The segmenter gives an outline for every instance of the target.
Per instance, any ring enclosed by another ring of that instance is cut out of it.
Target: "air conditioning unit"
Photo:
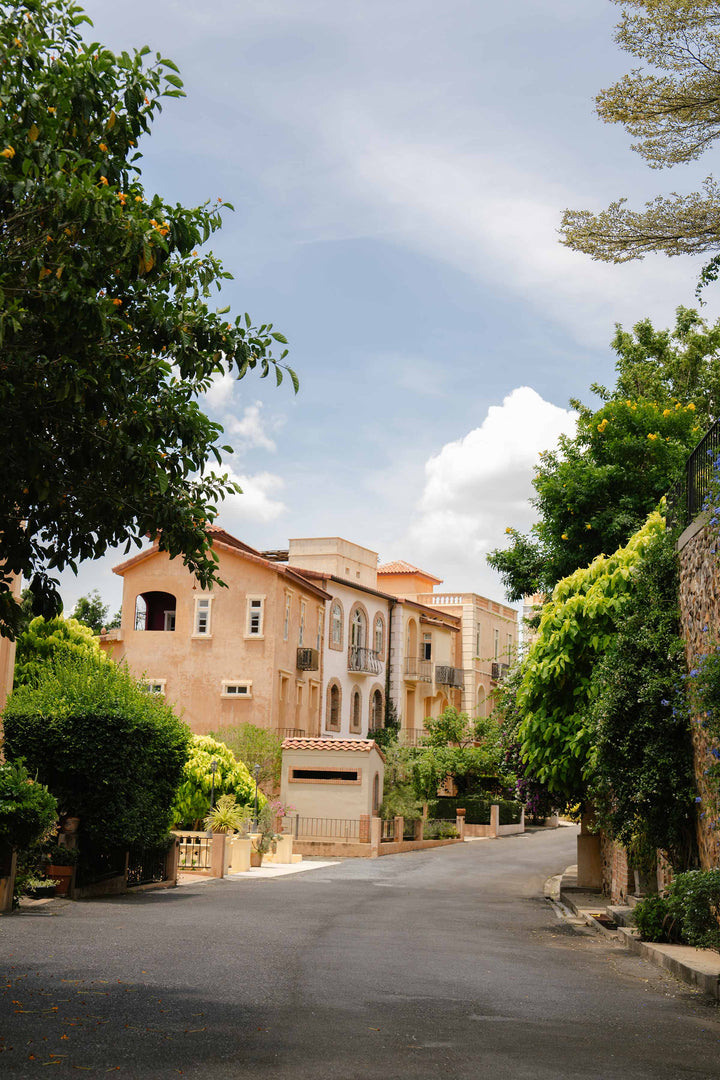
[[[319,669],[319,654],[317,649],[311,648],[297,648],[297,660],[296,665],[298,669],[306,671],[315,671]]]

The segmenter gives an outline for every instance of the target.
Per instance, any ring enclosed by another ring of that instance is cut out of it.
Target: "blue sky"
[[[340,535],[378,550],[382,560],[405,558],[444,578],[447,587],[502,597],[500,582],[484,561],[487,550],[503,544],[505,525],[529,526],[532,464],[572,423],[567,399],[588,396],[591,381],[612,382],[614,357],[608,346],[616,321],[629,325],[646,316],[668,326],[678,303],[692,305],[696,270],[692,260],[656,258],[617,267],[600,265],[559,245],[556,232],[563,207],[601,208],[622,194],[637,204],[659,192],[692,190],[709,169],[706,162],[660,174],[645,167],[623,130],[599,123],[592,98],[632,65],[611,39],[619,8],[607,0],[367,0],[351,5],[329,0],[221,0],[202,6],[183,0],[127,0],[120,6],[92,0],[84,5],[96,28],[85,33],[117,50],[147,44],[179,64],[188,97],[169,101],[144,146],[143,181],[167,199],[193,204],[220,196],[236,206],[211,244],[234,276],[219,299],[286,333],[301,392],[254,379],[220,381],[208,397],[207,409],[224,424],[236,452],[228,464],[247,492],[224,507],[220,523],[254,546],[283,547],[291,536]],[[66,606],[95,586],[115,608],[121,592],[112,554],[62,579]]]

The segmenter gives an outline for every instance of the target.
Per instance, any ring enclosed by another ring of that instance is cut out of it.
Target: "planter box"
[[[75,866],[60,866],[52,864],[47,868],[47,873],[50,878],[58,879],[58,884],[56,884],[56,895],[61,896],[71,896],[72,894],[75,876]]]
[[[249,839],[241,837],[231,837],[226,843],[226,854],[227,858],[226,867],[226,872],[231,873],[237,873],[249,871],[250,867],[251,843]]]

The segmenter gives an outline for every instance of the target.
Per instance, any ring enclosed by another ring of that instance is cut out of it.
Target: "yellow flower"
[[[118,306],[122,305],[123,301],[120,298],[116,298],[112,300],[113,305]]]
[[[101,142],[100,144],[99,142],[99,149],[103,152],[107,152],[108,147],[105,143]]]
[[[48,106],[47,110],[49,114],[55,114],[57,110],[56,111],[56,107]]]
[[[512,528],[510,527],[506,527],[505,532],[507,534],[511,534],[512,532]]]
[[[695,406],[691,401],[686,408],[689,411],[695,411]]]
[[[14,158],[16,152],[12,146],[8,146],[0,153],[0,157],[3,157],[7,159],[11,159]]]
[[[586,523],[586,529],[589,530],[592,528],[591,524],[587,522]]]
[[[561,536],[561,539],[566,540],[568,539],[568,535],[565,533],[564,532]]]
[[[100,178],[99,184],[102,186],[107,186],[109,182],[108,181],[106,177],[101,175]]]
[[[662,416],[667,417],[673,414],[672,413],[670,409],[666,408],[663,412]]]
[[[648,439],[653,441],[657,439],[658,437],[657,435],[652,433],[648,433],[647,437]]]

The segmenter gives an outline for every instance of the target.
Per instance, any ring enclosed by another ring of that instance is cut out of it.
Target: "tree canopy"
[[[226,494],[239,490],[226,474],[214,475],[209,464],[222,462],[221,427],[202,413],[196,400],[216,376],[233,371],[240,379],[253,368],[282,380],[286,350],[276,360],[272,343],[286,341],[269,323],[256,328],[248,314],[229,319],[226,308],[210,309],[210,296],[230,275],[212,253],[198,250],[221,225],[222,202],[187,208],[146,191],[141,183],[138,142],[148,134],[165,98],[184,95],[175,63],[146,49],[116,54],[98,42],[82,40],[81,26],[90,22],[73,0],[0,0],[0,369],[0,400],[5,428],[13,434],[0,445],[0,633],[14,635],[21,615],[10,593],[10,574],[23,573],[29,580],[37,614],[55,615],[61,608],[54,572],[103,554],[108,546],[158,535],[162,549],[182,558],[204,587],[217,577],[207,529]]]
[[[614,0],[624,8],[615,38],[619,46],[641,64],[596,97],[597,113],[605,123],[621,123],[636,140],[632,147],[656,170],[697,160],[720,135],[720,11],[716,0]],[[688,194],[659,195],[647,202],[642,210],[630,210],[622,197],[597,214],[587,210],[565,210],[562,221],[563,243],[600,260],[617,263],[640,258],[652,251],[671,255],[705,253],[717,250],[720,239],[720,188],[712,177],[707,178],[699,191]]]
[[[78,599],[71,613],[71,617],[91,629],[94,634],[100,634],[103,628],[110,629],[120,626],[120,610],[112,619],[108,619],[109,605],[105,605],[97,589],[91,590],[89,594]]]
[[[66,619],[61,616],[46,620],[41,615],[32,620],[26,630],[22,631],[17,640],[14,675],[14,685],[33,683],[58,659],[70,657],[87,657],[99,664],[108,662],[91,630],[86,626],[74,619]]]
[[[173,819],[176,826],[194,828],[209,815],[211,807],[211,797],[213,790],[216,798],[222,795],[232,795],[239,806],[249,806],[253,803],[255,791],[254,781],[247,767],[236,759],[229,747],[209,736],[193,735],[173,807]],[[266,800],[263,792],[258,792],[259,806],[266,806]],[[211,765],[213,761],[218,764],[213,777]]]

